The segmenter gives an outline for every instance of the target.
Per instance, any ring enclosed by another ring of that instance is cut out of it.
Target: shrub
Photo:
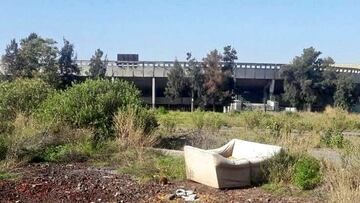
[[[61,145],[72,144],[76,145],[79,143],[87,143],[94,136],[90,130],[80,129],[74,129],[69,126],[63,124],[56,125],[48,124],[44,125],[34,121],[34,119],[30,117],[26,117],[20,114],[18,115],[13,123],[14,129],[11,133],[7,134],[3,134],[7,148],[6,153],[6,159],[10,160],[19,161],[23,161],[36,160],[43,161],[41,154],[49,148],[52,148]]]
[[[287,183],[291,181],[292,180],[294,165],[296,162],[298,158],[298,156],[291,154],[288,153],[282,150],[279,154],[277,154],[271,159],[267,161],[261,166],[261,171],[263,172],[264,178],[263,176],[263,181],[265,181],[273,183]]]
[[[255,111],[247,111],[242,114],[245,123],[245,127],[250,128],[256,128],[260,127],[262,120],[269,114],[267,114],[262,111],[258,110],[253,110]]]
[[[38,161],[53,162],[82,162],[87,160],[91,155],[93,151],[92,143],[89,141],[82,143],[73,143],[60,145],[49,147],[40,152],[38,156],[34,157],[34,159]]]
[[[157,114],[164,115],[169,113],[169,111],[162,106],[161,106],[157,108],[156,111]]]
[[[119,109],[114,119],[117,139],[120,139],[120,142],[124,142],[127,145],[146,147],[151,146],[155,144],[157,140],[156,136],[154,136],[154,131],[158,125],[154,112],[146,109],[140,106],[134,105],[129,105]]]
[[[314,158],[310,156],[303,156],[296,162],[294,170],[294,183],[299,187],[304,190],[312,189],[321,182],[322,178],[321,172],[320,168],[321,169],[319,161]]]
[[[192,112],[191,117],[192,122],[195,128],[200,131],[201,130],[202,130],[205,124],[205,112],[198,109],[196,111]]]
[[[270,131],[270,134],[276,136],[280,136],[280,134],[282,130],[284,127],[284,120],[282,120],[282,118],[278,116],[269,115],[265,117],[261,120],[259,124],[260,126],[269,131]]]
[[[110,136],[113,131],[113,116],[119,107],[125,106],[130,104],[137,105],[141,103],[139,96],[139,91],[132,85],[127,82],[119,80],[114,82],[98,79],[100,80],[87,80],[81,84],[77,84],[63,91],[56,94],[45,101],[40,108],[37,116],[42,120],[48,122],[54,120],[57,122],[65,123],[77,128],[92,128],[96,130],[96,140]]]
[[[341,131],[334,129],[331,128],[326,130],[325,131],[321,137],[320,143],[326,145],[324,146],[329,147],[334,148],[332,147],[339,148],[343,148],[345,143],[344,137]]]
[[[0,83],[0,122],[1,120],[0,132],[8,132],[12,130],[11,121],[14,120],[17,114],[22,114],[26,116],[30,115],[48,96],[48,95],[54,91],[51,87],[41,80],[29,79],[18,79],[11,82],[6,82]]]
[[[21,159],[28,155],[27,153],[30,148],[37,148],[42,144],[38,141],[42,139],[39,137],[44,137],[44,134],[41,133],[40,126],[33,121],[33,119],[20,114],[16,116],[16,117],[12,124],[14,128],[11,133],[3,134],[8,150],[7,148],[6,158],[16,160]]]
[[[212,113],[209,113],[205,114],[204,120],[204,124],[206,128],[207,129],[211,131],[216,131],[220,130],[220,129],[225,123],[224,121],[218,113],[210,112]]]

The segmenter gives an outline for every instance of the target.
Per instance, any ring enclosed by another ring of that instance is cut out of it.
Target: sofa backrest
[[[269,158],[273,156],[275,154],[280,152],[281,148],[281,147],[273,145],[262,144],[258,143],[240,140],[235,140],[235,143],[232,156],[235,158],[244,158],[248,159],[255,158]]]

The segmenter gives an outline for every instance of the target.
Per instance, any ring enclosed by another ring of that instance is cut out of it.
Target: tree
[[[89,73],[90,71],[90,76],[95,77],[101,77],[101,78],[105,77],[106,70],[107,66],[107,55],[103,61],[102,59],[104,52],[99,49],[98,48],[95,52],[95,54],[91,57],[90,62],[90,66]]]
[[[167,76],[168,76],[167,87],[166,85],[165,91],[165,95],[173,101],[178,98],[182,97],[182,95],[186,85],[185,73],[184,70],[180,64],[177,60],[175,60],[174,65],[174,66],[169,72]]]
[[[321,99],[321,95],[325,87],[323,83],[324,79],[323,70],[328,69],[333,62],[332,58],[323,59],[319,58],[322,52],[316,51],[313,47],[309,47],[311,48],[304,49],[301,56],[297,56],[293,59],[292,63],[283,67],[281,74],[284,79],[284,99],[289,102],[293,106],[302,109],[306,108],[310,111],[313,104],[319,103]]]
[[[29,36],[21,40],[21,47],[19,51],[19,58],[21,62],[21,76],[24,77],[31,78],[41,76],[48,74],[54,74],[54,71],[57,71],[57,66],[56,61],[58,50],[56,47],[56,42],[52,39],[45,39],[39,36],[35,33],[31,33]]]
[[[235,67],[235,60],[239,59],[238,58],[237,55],[237,51],[229,45],[224,47],[224,49],[222,59],[223,62],[222,71],[224,75],[224,80],[222,84],[222,91],[224,92],[228,91],[228,92],[232,93],[225,98],[224,99],[224,105],[228,105],[231,101],[232,100],[231,95],[233,95],[234,95],[235,83],[234,71]]]
[[[2,57],[2,62],[5,68],[4,73],[5,71],[5,75],[11,75],[12,78],[15,78],[20,76],[21,74],[21,67],[20,63],[19,50],[18,45],[15,39],[14,38],[6,48],[5,50],[5,54]]]
[[[239,59],[238,58],[237,55],[237,51],[229,45],[224,47],[223,56],[222,61],[223,59],[223,68],[222,66],[223,71],[230,71],[233,75],[234,71],[235,65],[235,60]]]
[[[74,55],[74,46],[68,41],[69,40],[63,39],[64,45],[61,50],[60,53],[60,57],[58,61],[61,80],[61,87],[64,88],[71,85],[76,79],[77,76],[80,72],[79,68],[76,63],[76,58]]]
[[[336,86],[336,90],[333,97],[334,99],[334,106],[341,108],[345,110],[349,110],[352,105],[356,103],[356,95],[354,94],[355,84],[354,80],[351,76],[351,75],[344,74],[340,74],[337,79],[335,84]]]
[[[221,64],[222,56],[216,49],[212,51],[203,59],[204,79],[204,86],[206,93],[206,101],[207,103],[211,103],[213,107],[213,110],[215,110],[215,105],[221,103],[219,104],[224,104],[224,101],[231,96],[231,92],[228,90],[224,90],[223,88],[223,84],[226,79],[230,76],[231,76],[231,73],[222,69]]]
[[[188,62],[187,72],[188,74],[188,83],[190,87],[191,91],[191,111],[195,110],[194,109],[194,102],[198,105],[205,105],[203,104],[204,90],[203,86],[204,80],[204,76],[202,68],[195,58],[192,57],[191,53],[187,53],[187,57],[186,59]]]

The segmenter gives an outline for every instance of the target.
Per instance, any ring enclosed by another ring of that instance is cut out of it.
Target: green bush
[[[82,162],[87,160],[91,155],[93,151],[93,148],[91,142],[86,142],[84,143],[76,143],[59,145],[46,148],[43,152],[39,153],[40,154],[32,159],[34,159],[38,161],[53,162]]]
[[[211,112],[206,114],[205,113],[204,122],[203,120],[205,128],[211,131],[216,131],[220,130],[221,127],[225,124],[224,120],[220,117],[218,113]]]
[[[262,181],[264,181],[277,184],[278,183],[286,183],[291,182],[293,174],[293,169],[296,162],[298,158],[298,156],[291,154],[288,153],[284,151],[282,151],[278,154],[277,154],[271,159],[267,161],[262,165],[261,166],[261,172],[262,170],[264,176]]]
[[[280,136],[280,134],[283,129],[285,125],[285,123],[283,119],[279,116],[267,115],[269,116],[264,117],[259,124],[261,127],[269,131],[271,135],[278,136]]]
[[[321,182],[322,178],[321,171],[321,169],[319,161],[314,158],[310,156],[303,156],[296,162],[294,170],[294,183],[299,187],[304,190],[312,189]]]
[[[157,140],[157,136],[154,136],[154,131],[158,126],[157,120],[153,111],[137,105],[129,105],[119,109],[114,119],[116,134],[117,138],[119,138],[121,142],[125,142],[125,144],[130,145],[134,145],[138,146],[143,147],[151,146],[155,144]]]
[[[156,111],[157,114],[164,115],[169,113],[169,111],[162,106],[161,106],[157,108]]]
[[[93,128],[96,132],[96,140],[108,137],[113,133],[113,116],[117,111],[119,107],[130,105],[139,105],[141,102],[139,96],[139,91],[132,85],[125,81],[117,80],[114,82],[98,79],[100,80],[87,80],[81,84],[77,84],[63,91],[56,94],[44,101],[44,102],[39,109],[37,116],[40,119],[47,122],[55,121],[67,124],[77,128]]]
[[[6,82],[0,83],[0,132],[6,132],[11,131],[12,128],[11,123],[15,118],[18,113],[22,114],[26,116],[30,115],[34,110],[38,108],[41,103],[54,91],[51,87],[41,80],[33,79],[18,79],[11,82]]]
[[[191,119],[194,126],[197,130],[202,130],[205,124],[205,112],[198,109],[197,110],[191,113]]]
[[[340,130],[336,130],[336,129],[331,128],[326,130],[325,131],[321,137],[320,143],[326,146],[326,147],[337,148],[343,148],[345,144],[344,136]]]

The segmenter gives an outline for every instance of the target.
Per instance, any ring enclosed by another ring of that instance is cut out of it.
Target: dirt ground
[[[75,163],[77,164],[31,164],[24,167],[12,170],[12,173],[16,173],[20,176],[12,180],[0,180],[0,202],[181,202],[181,199],[169,200],[169,196],[178,188],[182,188],[195,190],[199,198],[197,202],[314,202],[310,200],[293,197],[277,196],[257,187],[243,189],[221,190],[215,189],[196,183],[189,181],[182,181],[170,182],[164,185],[160,183],[153,182],[141,184],[128,175],[118,174],[113,170],[105,168],[97,168],[91,167],[85,164]]]

